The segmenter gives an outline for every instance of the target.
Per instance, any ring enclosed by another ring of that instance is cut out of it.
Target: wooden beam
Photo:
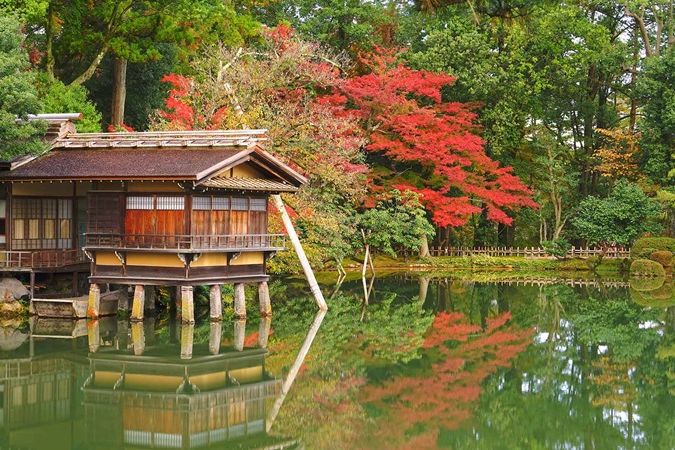
[[[282,218],[286,231],[299,259],[312,293],[320,310],[325,311],[328,307],[305,253],[286,208],[279,194],[274,194],[271,197]]]

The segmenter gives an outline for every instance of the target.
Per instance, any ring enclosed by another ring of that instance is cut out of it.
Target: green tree
[[[675,185],[675,177],[668,174],[673,166],[675,154],[675,50],[670,50],[661,56],[649,58],[645,64],[645,69],[637,84],[637,94],[643,104],[643,115],[639,125],[642,132],[641,144],[642,154],[642,167],[652,180],[661,185]]]
[[[78,132],[101,132],[101,115],[94,104],[88,98],[88,92],[85,87],[77,85],[68,86],[58,80],[50,79],[46,74],[42,73],[37,75],[37,90],[41,100],[40,112],[45,113],[62,113],[75,112],[82,113],[82,118],[74,124]]]
[[[636,185],[621,179],[615,186],[607,198],[588,196],[579,204],[578,213],[572,220],[573,225],[577,236],[592,245],[605,244],[615,244],[628,246],[637,238],[645,233],[658,233],[662,227],[655,221],[661,212],[660,205],[654,200],[650,198]]]
[[[37,121],[28,121],[28,116],[39,112],[41,107],[40,102],[34,88],[36,79],[34,73],[29,70],[30,66],[27,54],[22,45],[23,40],[18,20],[13,16],[0,17],[0,158],[4,160],[10,159],[16,156],[31,153],[38,153],[44,150],[45,146],[40,139],[45,130],[44,124]]]
[[[366,1],[360,0],[283,0],[276,2],[272,2],[264,8],[261,14],[265,22],[272,26],[276,25],[281,21],[290,22],[298,31],[311,40],[316,41],[340,51],[348,51],[353,54],[365,49],[371,49],[373,45],[392,44],[397,23],[397,11],[393,4],[385,0]]]
[[[426,236],[433,237],[434,229],[427,219],[425,210],[420,203],[417,194],[409,191],[401,192],[393,190],[389,199],[379,201],[375,208],[366,210],[358,219],[358,227],[364,231],[368,245],[389,255],[395,256],[398,249],[403,249],[416,251],[421,247]]]
[[[111,123],[118,125],[123,121],[126,95],[126,79],[127,63],[140,63],[157,60],[163,57],[162,44],[173,44],[182,54],[193,53],[201,44],[222,41],[232,45],[241,45],[245,38],[256,33],[257,24],[247,11],[248,2],[239,2],[216,0],[170,0],[166,1],[150,0],[109,0],[93,2],[86,0],[48,0],[45,15],[39,16],[34,13],[39,7],[33,6],[25,13],[31,42],[44,54],[44,67],[51,78],[57,77],[69,85],[82,85],[96,75],[103,61],[108,57],[112,59],[112,81]]]

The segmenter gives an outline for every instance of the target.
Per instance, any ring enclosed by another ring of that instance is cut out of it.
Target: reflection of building
[[[183,325],[178,331],[172,325],[168,331],[177,331],[180,337],[156,333],[152,321],[134,323],[129,330],[127,322],[111,319],[91,322],[86,335],[73,337],[73,332],[49,333],[50,338],[31,336],[22,340],[11,352],[0,353],[6,360],[0,359],[0,448],[43,449],[211,448],[235,446],[249,448],[296,448],[297,440],[268,435],[271,406],[281,393],[281,381],[270,376],[265,368],[266,348],[235,346],[236,351],[219,352],[220,322],[209,323],[209,342],[198,342],[192,347],[194,325]],[[235,327],[235,341],[244,339],[236,334],[245,328]],[[147,343],[143,325],[148,326]],[[206,337],[201,328],[197,333]],[[134,332],[134,325],[142,327]]]
[[[45,442],[59,442],[59,448],[70,448],[73,443],[73,424],[77,422],[76,406],[80,403],[78,388],[85,378],[84,366],[79,366],[64,358],[50,358],[38,357],[33,359],[26,358],[0,361],[0,419],[2,447],[43,448]]]
[[[90,355],[90,376],[84,387],[84,405],[87,448],[105,448],[128,445],[157,448],[195,448],[246,437],[263,436],[266,432],[266,402],[275,398],[280,390],[281,381],[270,377],[265,371],[264,360],[267,351],[263,349],[253,349],[240,352],[197,358],[187,361],[178,361],[174,358],[148,357],[102,354]]]

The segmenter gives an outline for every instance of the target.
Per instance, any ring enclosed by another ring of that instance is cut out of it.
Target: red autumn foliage
[[[133,127],[130,126],[126,124],[122,123],[121,125],[117,127],[111,124],[108,125],[107,131],[110,132],[132,132],[134,131]]]
[[[415,375],[394,377],[380,385],[367,385],[362,389],[363,401],[383,405],[385,409],[391,411],[384,420],[377,421],[379,427],[375,437],[382,446],[389,448],[436,448],[439,429],[457,429],[469,420],[480,396],[482,382],[501,367],[509,367],[512,360],[530,344],[533,329],[518,329],[509,323],[512,314],[505,313],[488,320],[485,331],[479,326],[468,323],[461,312],[445,312],[437,315],[422,347],[438,353],[437,362],[433,364],[428,376]],[[419,423],[423,431],[419,434],[411,433]]]
[[[372,178],[376,185],[412,190],[420,194],[422,202],[432,212],[433,220],[438,226],[459,226],[464,224],[471,215],[486,209],[488,219],[505,224],[513,223],[507,212],[523,207],[536,207],[531,190],[515,175],[510,167],[501,167],[485,153],[483,140],[477,135],[476,115],[467,104],[442,101],[442,89],[455,83],[455,77],[422,70],[414,70],[396,62],[396,53],[376,48],[376,53],[364,58],[371,73],[346,79],[333,92],[319,100],[336,107],[336,114],[352,114],[360,119],[369,139],[366,150],[387,157],[392,163],[389,173]],[[397,172],[400,164],[418,173],[418,179],[412,181]]]

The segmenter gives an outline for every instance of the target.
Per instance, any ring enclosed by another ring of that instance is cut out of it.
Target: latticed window
[[[157,210],[184,210],[185,197],[181,196],[157,196]]]
[[[232,200],[232,207],[231,209],[235,211],[244,211],[248,210],[248,199],[244,197],[233,197]]]
[[[17,250],[26,249],[43,249],[72,248],[73,242],[72,238],[73,228],[73,204],[72,199],[42,198],[14,198],[12,202],[12,248]]]
[[[149,210],[154,209],[154,200],[153,196],[139,196],[131,195],[127,196],[126,205],[126,209],[131,210]]]
[[[194,196],[192,200],[192,204],[193,210],[210,210],[211,208],[211,197],[198,196]]]
[[[267,207],[267,200],[263,198],[251,198],[250,201],[250,210],[253,211],[266,211]]]

